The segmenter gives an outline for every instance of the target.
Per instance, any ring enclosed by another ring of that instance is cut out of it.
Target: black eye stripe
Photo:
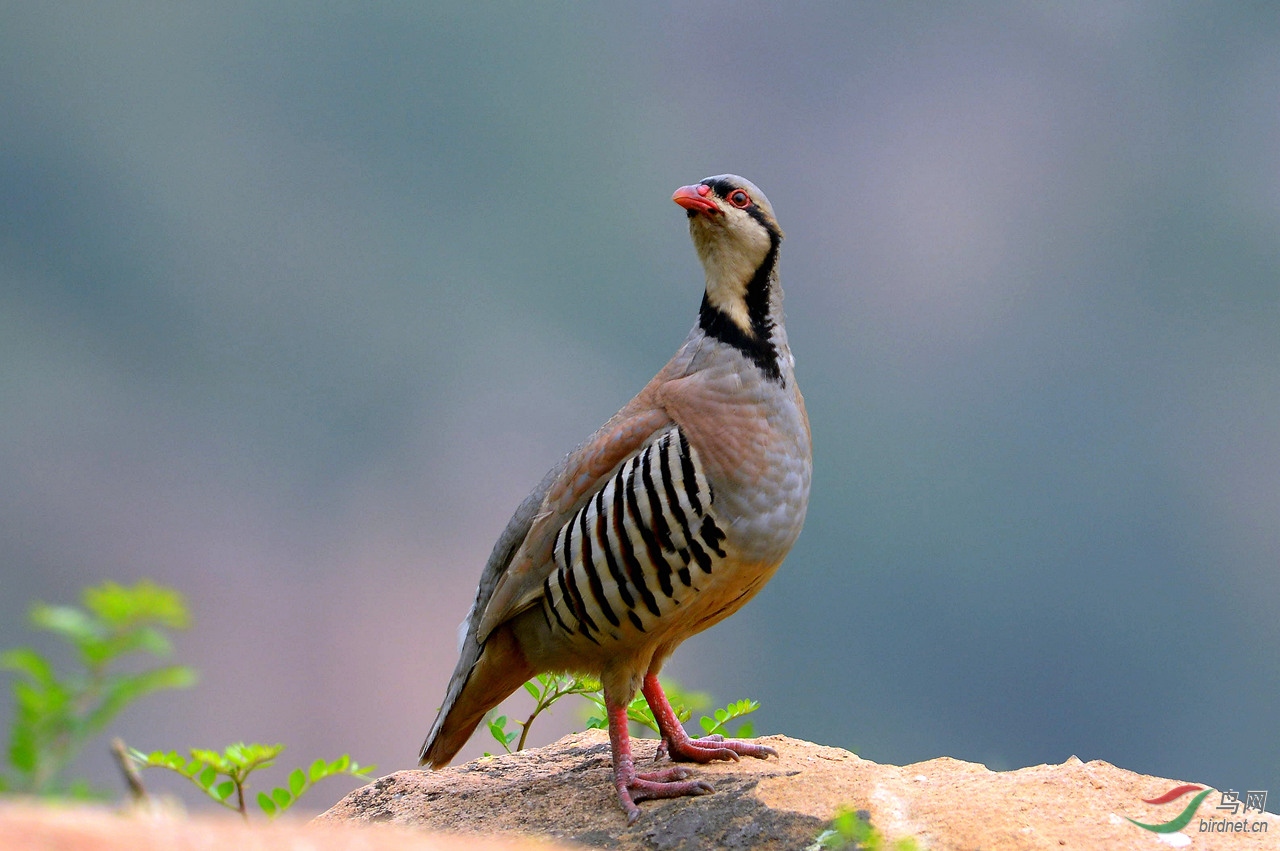
[[[724,180],[715,180],[711,181],[704,181],[704,184],[709,186],[719,197],[727,199],[728,196],[740,188],[729,182]]]
[[[762,209],[752,199],[752,203],[741,209],[763,226],[775,238],[780,240],[781,234],[777,226],[767,219]],[[722,199],[728,201],[728,196],[742,187],[723,179],[708,180],[700,181],[705,185],[710,186],[714,193]],[[749,198],[751,193],[747,193]]]

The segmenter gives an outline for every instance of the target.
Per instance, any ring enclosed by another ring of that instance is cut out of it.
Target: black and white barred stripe
[[[715,497],[695,452],[680,429],[675,426],[620,466],[617,472],[557,533],[553,554],[556,568],[544,581],[543,611],[551,628],[582,636],[598,644],[601,633],[619,639],[623,630],[647,631],[657,619],[698,591],[697,575],[710,575],[718,560],[725,557],[724,534],[710,512]]]

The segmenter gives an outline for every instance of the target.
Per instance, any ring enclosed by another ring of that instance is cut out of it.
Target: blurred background
[[[0,648],[26,642],[29,601],[74,602],[84,584],[150,578],[186,592],[196,619],[175,657],[202,672],[198,687],[147,699],[114,726],[141,749],[283,741],[296,764],[345,752],[385,773],[412,766],[453,667],[455,635],[495,536],[540,475],[626,401],[676,350],[695,318],[703,281],[673,189],[712,173],[740,172],[764,188],[788,234],[782,257],[789,330],[812,420],[816,469],[807,528],[781,572],[748,608],[679,650],[668,671],[688,688],[762,702],[755,728],[853,749],[868,759],[901,764],[946,755],[1005,769],[1078,757],[1233,790],[1280,788],[1280,267],[1280,12],[1266,4],[1052,3],[1025,4],[443,4],[6,4],[0,12]],[[575,707],[534,726],[534,745],[582,725]],[[118,783],[103,747],[78,766],[106,787]],[[321,808],[343,794],[334,780],[307,802]],[[479,733],[462,756],[496,748]]]

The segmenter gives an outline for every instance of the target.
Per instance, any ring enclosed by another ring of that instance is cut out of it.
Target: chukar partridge
[[[711,792],[713,787],[679,767],[639,774],[631,756],[626,708],[639,688],[652,709],[671,760],[698,762],[775,754],[771,748],[747,742],[688,737],[658,683],[657,672],[680,642],[731,615],[756,594],[778,568],[801,530],[809,495],[812,462],[809,425],[783,323],[782,294],[776,267],[783,234],[762,191],[744,178],[722,174],[676,190],[672,199],[687,211],[692,239],[705,271],[705,291],[696,324],[674,357],[623,409],[549,473],[517,510],[491,552],[472,608],[460,629],[460,656],[443,704],[420,752],[421,763],[436,768],[449,764],[487,712],[539,672],[576,672],[597,676],[603,684],[617,793],[630,824],[639,816],[637,801]]]

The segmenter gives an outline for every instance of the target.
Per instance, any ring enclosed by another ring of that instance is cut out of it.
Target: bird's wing
[[[665,376],[661,372],[645,389],[588,440],[550,471],[517,509],[495,545],[483,571],[472,608],[459,630],[459,656],[444,702],[419,754],[423,764],[445,765],[471,733],[475,723],[461,724],[444,746],[439,740],[486,649],[486,642],[497,627],[536,602],[544,580],[554,568],[552,555],[556,533],[604,483],[610,474],[672,422],[665,410],[653,401]]]
[[[471,622],[477,644],[482,644],[496,627],[535,603],[542,593],[543,580],[554,570],[553,552],[556,533],[586,501],[602,488],[619,466],[645,446],[673,422],[666,410],[650,401],[653,394],[644,391],[589,439],[552,470],[512,519],[494,551],[481,582],[481,593]],[[493,591],[483,600],[486,583]]]

